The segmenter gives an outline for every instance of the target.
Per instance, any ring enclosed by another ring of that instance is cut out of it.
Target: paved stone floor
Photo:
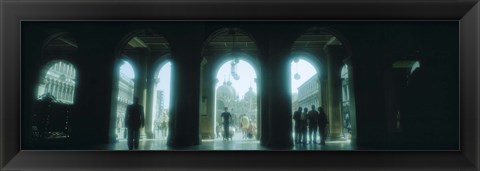
[[[243,139],[241,133],[236,133],[232,141],[225,141],[221,138],[213,139],[203,139],[200,145],[186,147],[180,148],[176,148],[170,147],[166,145],[166,140],[162,138],[160,139],[141,139],[138,150],[184,150],[188,151],[201,150],[240,150],[244,151],[255,150],[319,150],[335,151],[344,150],[355,150],[348,140],[332,141],[326,141],[326,145],[312,144],[302,145],[304,144],[295,144],[292,148],[280,149],[273,149],[265,147],[260,145],[259,141],[252,139]],[[75,150],[128,150],[127,141],[125,140],[119,140],[118,142],[111,144],[102,145],[87,147],[76,148]]]

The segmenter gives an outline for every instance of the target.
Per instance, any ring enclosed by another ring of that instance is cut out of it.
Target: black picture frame
[[[480,5],[477,0],[459,0],[455,1],[441,0],[426,1],[422,0],[361,1],[339,0],[335,1],[303,0],[298,1],[288,0],[247,0],[243,1],[231,0],[182,0],[178,1],[148,0],[133,1],[129,0],[92,0],[88,1],[70,0],[41,0],[37,1],[21,0],[2,0],[0,4],[1,45],[0,98],[1,120],[0,166],[2,170],[163,170],[209,170],[213,169],[224,170],[373,170],[480,170],[480,145],[478,101],[478,80],[480,29]],[[21,20],[460,20],[460,79],[461,151],[328,151],[303,152],[293,151],[223,151],[219,152],[205,151],[133,151],[20,151],[20,92],[21,88],[20,77],[20,24]]]

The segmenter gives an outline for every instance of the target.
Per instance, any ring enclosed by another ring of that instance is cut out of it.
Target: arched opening
[[[143,29],[132,32],[126,36],[120,44],[118,51],[118,61],[121,63],[113,67],[116,69],[121,68],[121,64],[128,63],[133,73],[133,78],[129,78],[130,80],[128,92],[128,98],[133,100],[134,97],[138,97],[138,103],[143,106],[144,118],[144,127],[140,129],[140,147],[148,148],[147,144],[153,142],[149,140],[159,139],[166,140],[167,132],[163,133],[155,127],[168,129],[169,125],[162,122],[162,118],[171,118],[169,110],[170,94],[171,67],[170,56],[170,46],[166,38],[152,30],[147,30]],[[112,114],[112,120],[115,126],[111,129],[117,134],[116,139],[118,140],[127,138],[126,129],[124,123],[125,111],[118,111]],[[114,93],[114,98],[119,98],[121,89],[113,89],[119,93]],[[114,79],[114,82],[122,82],[121,74]],[[126,100],[130,103],[122,103],[125,107],[133,101]],[[112,105],[119,106],[120,102],[116,101]],[[112,111],[118,110],[113,108]],[[164,59],[169,58],[169,60]]]
[[[70,63],[64,60],[54,60],[45,65],[42,70],[37,89],[37,99],[40,100],[48,98],[58,103],[68,104],[72,104],[74,103],[76,83],[76,70],[74,66]]]
[[[172,65],[170,61],[166,61],[159,65],[156,74],[155,74],[153,94],[152,113],[153,118],[151,121],[153,136],[155,139],[166,140],[169,131],[170,111],[170,103],[171,83],[172,69]]]
[[[116,94],[116,106],[114,111],[115,121],[115,136],[117,140],[124,140],[127,136],[127,132],[125,124],[125,117],[127,106],[133,103],[133,100],[135,92],[135,71],[131,63],[124,59],[119,60],[119,66],[116,72],[118,73],[116,88],[116,92],[113,94]]]
[[[327,144],[350,144],[350,135],[346,135],[344,131],[351,132],[352,126],[350,126],[350,130],[346,130],[347,128],[345,119],[349,119],[350,124],[353,120],[354,111],[351,99],[352,95],[347,76],[350,74],[347,69],[342,70],[343,63],[348,60],[350,52],[337,33],[326,28],[313,27],[298,37],[294,42],[292,49],[291,77],[292,99],[292,114],[298,111],[300,107],[304,110],[298,113],[307,113],[306,117],[306,121],[299,121],[299,123],[308,123],[304,126],[297,127],[295,121],[294,116],[294,127],[292,135],[295,143],[310,143],[315,142],[320,143],[325,140]],[[319,110],[323,110],[326,116],[328,123],[325,127],[320,126],[321,121],[316,119],[313,123],[311,113],[320,112]],[[295,130],[308,130],[306,131],[297,131]],[[350,116],[347,117],[345,111]],[[303,75],[307,75],[305,79]],[[314,109],[311,108],[314,104]]]
[[[295,143],[315,141],[316,143],[318,138],[313,136],[311,138],[307,129],[310,129],[306,126],[308,119],[308,112],[312,110],[312,105],[315,106],[315,110],[322,105],[322,96],[323,94],[320,82],[321,80],[321,75],[317,68],[320,65],[312,61],[312,57],[309,56],[309,54],[303,54],[295,53],[292,60],[291,65],[291,76],[290,80],[291,82],[292,104],[292,113],[294,113],[294,120],[292,120],[292,125],[294,125],[292,135]]]
[[[234,60],[225,62],[218,70],[216,77],[217,80],[223,80],[223,82],[218,81],[215,87],[215,119],[216,117],[215,126],[217,138],[236,140],[257,140],[257,134],[258,111],[257,104],[257,86],[256,81],[257,75],[255,70],[251,64],[246,61],[236,58]],[[223,125],[225,122],[229,122],[229,132],[230,136],[226,137]],[[230,121],[226,121],[226,117],[223,117],[223,112],[225,112],[225,107],[231,115]]]
[[[28,138],[31,138],[32,145],[39,145],[51,143],[68,144],[71,132],[71,119],[75,104],[78,79],[78,75],[77,70],[74,64],[78,46],[75,38],[69,33],[61,32],[63,33],[57,33],[47,38],[42,49],[42,55],[44,63],[39,69],[39,73],[33,96],[33,111],[31,116],[28,116],[29,121],[27,130],[31,130]]]
[[[222,114],[227,106],[231,116],[231,121],[229,124],[229,133],[232,132],[230,137],[224,139],[233,140],[237,142],[249,142],[258,143],[261,135],[260,126],[261,117],[259,113],[261,106],[257,97],[260,92],[257,87],[260,83],[259,66],[257,58],[258,52],[255,42],[247,33],[240,29],[236,28],[225,28],[212,33],[205,43],[202,53],[203,59],[201,64],[200,105],[200,133],[203,142],[209,142],[215,140],[223,140],[224,128]]]
[[[46,98],[51,99],[58,103],[67,104],[73,104],[75,97],[75,90],[77,82],[77,71],[73,64],[71,63],[69,58],[73,58],[78,48],[76,40],[71,34],[63,32],[50,36],[45,42],[43,49],[42,48],[45,57],[51,59],[41,68],[38,81],[36,99],[39,100]]]

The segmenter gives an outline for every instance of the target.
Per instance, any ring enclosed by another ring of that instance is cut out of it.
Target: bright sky
[[[128,76],[129,78],[134,79],[135,77],[134,71],[133,68],[129,62],[125,61],[122,62],[124,62],[122,66],[120,68],[120,72]]]
[[[240,80],[235,80],[231,74],[231,62],[233,61],[228,61],[222,65],[217,73],[216,78],[217,78],[219,82],[217,84],[215,89],[217,89],[219,86],[223,85],[224,80],[228,81],[229,77],[232,84],[233,88],[234,87],[240,98],[243,98],[243,96],[249,89],[251,84],[251,86],[253,91],[256,92],[257,87],[255,82],[254,80],[256,77],[256,73],[252,65],[251,65],[247,62],[243,60],[239,60],[239,62],[237,65],[237,72],[240,76]]]
[[[298,93],[298,87],[300,86],[310,78],[317,73],[316,69],[313,66],[313,65],[306,61],[302,59],[300,59],[298,63],[295,63],[293,60],[291,63],[291,84],[292,82],[291,90],[292,94],[294,93]],[[294,76],[297,72],[297,70],[299,75],[300,73],[300,79],[298,80],[294,79]]]
[[[169,105],[169,98],[166,98],[170,96],[170,87],[171,75],[170,77],[171,69],[171,64],[172,63],[168,62],[161,68],[159,73],[156,77],[160,79],[160,81],[157,85],[157,90],[163,90],[164,92],[164,104],[166,109],[168,109]],[[126,75],[130,78],[134,79],[135,77],[135,73],[132,66],[131,66],[129,62],[125,61],[124,60],[124,64],[120,67],[120,72]]]
[[[165,64],[164,64],[160,70],[159,75],[158,73],[157,77],[159,80],[158,84],[157,85],[157,90],[163,90],[164,94],[164,105],[165,109],[169,109],[170,92],[171,78],[171,63],[169,62]]]
[[[256,84],[253,80],[257,77],[255,71],[251,65],[244,60],[240,60],[237,66],[237,71],[240,76],[240,80],[235,80],[231,75],[231,61],[224,63],[219,70],[216,77],[220,82],[216,85],[216,89],[217,88],[222,85],[224,80],[230,78],[232,85],[241,98],[249,90],[250,84],[254,92],[256,92]],[[291,90],[292,94],[297,92],[297,88],[301,85],[311,77],[317,73],[314,67],[308,62],[302,59],[301,58],[296,65],[292,60],[291,65],[291,84],[292,82]],[[157,78],[160,78],[160,82],[157,86],[157,90],[163,90],[165,94],[164,104],[167,109],[169,105],[169,98],[165,98],[170,96],[171,67],[171,63],[169,61],[161,68]],[[124,73],[129,77],[133,79],[135,75],[132,67],[126,60],[120,68],[120,72]],[[301,76],[300,80],[295,80],[294,75],[298,72]]]

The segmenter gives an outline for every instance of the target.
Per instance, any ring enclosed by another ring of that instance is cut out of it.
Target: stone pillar
[[[62,82],[61,84],[60,99],[61,101],[65,101],[65,90],[66,86],[65,88],[65,83]]]
[[[356,100],[354,92],[354,79],[353,67],[352,62],[350,57],[348,58],[347,58],[343,61],[348,67],[348,83],[347,88],[349,93],[350,107],[349,109],[351,129],[351,142],[352,144],[356,144],[357,134],[357,123],[356,109],[355,105]]]
[[[153,129],[153,123],[155,119],[155,115],[153,112],[153,106],[157,106],[153,104],[156,93],[155,86],[156,82],[155,77],[155,70],[157,70],[152,68],[156,66],[154,66],[146,64],[144,65],[145,70],[146,70],[144,75],[146,76],[146,91],[145,114],[145,133],[147,138],[154,138]]]
[[[269,51],[268,62],[263,64],[264,68],[261,74],[263,80],[261,84],[262,95],[266,98],[265,103],[262,103],[262,112],[266,112],[267,118],[261,118],[264,123],[269,124],[261,128],[268,132],[266,139],[266,143],[261,143],[271,147],[288,148],[293,146],[292,131],[292,118],[290,80],[289,78],[290,74],[290,60],[287,59],[291,54],[289,40],[283,40],[279,37],[278,40],[269,43]],[[271,33],[277,35],[281,35],[284,33]]]
[[[57,81],[54,80],[53,84],[53,88],[52,95],[57,99],[58,99],[57,94]]]
[[[328,82],[327,85],[327,91],[328,107],[326,111],[329,119],[329,133],[328,137],[333,140],[340,139],[343,137],[342,132],[342,126],[341,97],[341,91],[342,89],[340,73],[341,73],[342,61],[346,56],[344,55],[346,54],[344,48],[340,45],[330,45],[326,47],[327,59],[327,66],[328,70],[327,77]]]
[[[51,92],[51,83],[49,79],[47,79],[47,81],[46,88],[44,93]],[[42,95],[44,94],[39,94]]]
[[[65,84],[66,88],[65,93],[65,99],[69,104],[71,100],[70,99],[70,85],[69,84]]]
[[[119,43],[123,32],[119,29],[112,29],[100,27],[96,27],[84,25],[76,25],[74,24],[70,26],[81,28],[72,33],[77,40],[78,50],[78,56],[83,56],[89,58],[76,58],[75,66],[75,70],[73,70],[73,77],[76,78],[76,84],[72,94],[76,100],[74,104],[76,107],[72,116],[72,142],[84,145],[95,144],[104,144],[115,141],[115,116],[112,109],[114,77],[114,69],[118,72],[118,68],[114,68],[115,64],[116,52],[114,50]],[[102,37],[102,41],[98,41],[98,37]],[[78,71],[78,77],[75,76]]]
[[[69,87],[69,94],[68,92],[69,96],[68,98],[71,103],[73,103],[73,91],[74,87],[71,85]]]
[[[214,139],[216,136],[216,131],[215,133],[216,128],[215,105],[215,92],[216,82],[215,77],[211,77],[214,75],[214,71],[212,71],[212,64],[207,61],[206,57],[203,57],[201,64],[200,79],[202,81],[200,85],[200,133],[202,138],[210,138]]]
[[[171,37],[170,41],[172,58],[172,81],[171,91],[172,93],[170,114],[169,133],[167,143],[170,146],[185,146],[198,145],[200,142],[199,119],[199,109],[200,89],[199,91],[200,76],[201,50],[203,41],[203,36],[204,32],[203,25],[196,23],[185,23],[182,27],[172,26],[171,31],[162,32],[167,37]]]
[[[75,88],[78,86],[75,85],[73,86],[72,87],[71,100],[72,102],[76,102],[74,101],[75,97]]]
[[[144,121],[145,127],[141,129],[141,134],[140,132],[141,139],[146,138],[154,136],[151,130],[152,126],[150,125],[151,119],[150,120],[151,112],[151,105],[147,102],[149,102],[149,96],[147,95],[148,81],[148,53],[147,49],[142,49],[144,50],[136,50],[139,52],[135,55],[136,59],[136,65],[135,78],[136,80],[135,85],[135,89],[134,98],[137,97],[139,98],[139,104],[143,106],[144,110]]]

